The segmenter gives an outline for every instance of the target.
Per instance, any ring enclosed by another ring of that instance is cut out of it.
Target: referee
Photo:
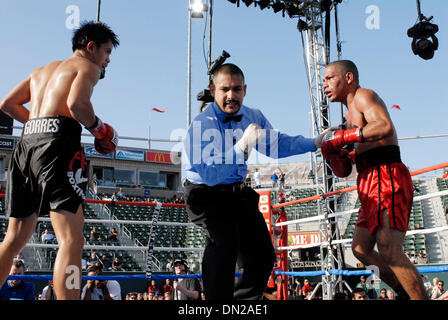
[[[324,133],[314,139],[301,136],[289,136],[274,130],[269,122],[260,111],[243,105],[243,100],[246,93],[246,86],[243,73],[240,68],[232,64],[224,64],[216,69],[210,89],[214,102],[194,119],[185,137],[182,167],[183,180],[185,189],[186,209],[192,222],[205,229],[206,243],[202,264],[202,273],[205,296],[207,300],[228,300],[237,299],[260,300],[275,262],[275,254],[266,223],[258,208],[259,195],[251,188],[243,185],[248,171],[246,162],[252,149],[256,147],[258,151],[272,158],[281,158],[313,151],[320,147]],[[243,272],[240,277],[235,278],[235,271]]]

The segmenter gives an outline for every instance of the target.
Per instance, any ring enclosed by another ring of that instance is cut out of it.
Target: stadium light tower
[[[191,18],[203,18],[202,12],[208,11],[208,7],[205,3],[200,0],[189,0],[188,13],[188,40],[187,69],[187,109],[186,126],[187,130],[190,125],[191,121]]]

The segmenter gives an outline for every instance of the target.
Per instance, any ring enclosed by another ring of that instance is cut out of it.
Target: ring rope
[[[348,270],[330,269],[328,270],[307,271],[299,271],[295,272],[274,270],[274,275],[281,275],[305,277],[310,276],[323,276],[327,271],[331,275],[356,276],[363,275],[369,275],[374,274],[373,270]],[[137,274],[135,275],[99,275],[91,276],[83,275],[81,280],[146,280],[146,274]],[[7,280],[22,280],[26,279],[33,280],[53,280],[53,274],[41,275],[23,274],[25,275],[9,275]],[[202,278],[202,274],[186,274],[182,275],[168,274],[153,274],[153,279],[168,279],[191,278]],[[448,272],[448,265],[442,265],[440,266],[415,266],[420,273],[425,273]],[[237,277],[241,276],[240,271],[234,274]]]
[[[406,236],[418,234],[423,234],[434,233],[448,230],[448,226],[443,226],[445,227],[439,227],[427,229],[415,230],[411,230],[407,232],[406,231]],[[330,243],[324,241],[319,243],[305,245],[301,245],[287,246],[277,247],[278,250],[286,250],[299,249],[310,248],[320,246],[328,246],[329,244]],[[353,239],[342,239],[340,240],[334,240],[333,239],[332,244],[342,244],[351,243]]]
[[[278,227],[288,225],[302,223],[311,222],[321,220],[325,218],[324,215],[319,215],[317,216],[311,217],[293,220],[288,221],[284,222],[280,222],[273,225]],[[436,197],[447,195],[448,195],[448,190],[443,190],[445,191],[441,191],[433,193],[414,197],[414,201],[419,201],[431,198]],[[352,209],[347,211],[339,212],[331,214],[328,215],[328,218],[344,215],[351,213],[358,212],[359,208],[355,209]]]
[[[320,195],[304,198],[292,201],[274,205],[272,207],[273,209],[288,206],[294,204],[310,201],[314,200],[318,200],[322,197],[326,198],[335,195],[343,193],[357,190],[357,186],[352,186],[354,187],[350,187]],[[416,170],[410,173],[412,177],[413,176],[444,168],[448,167],[448,162],[445,162],[440,164]]]
[[[93,245],[84,245],[82,249],[89,250],[89,249],[96,250],[114,250],[119,251],[117,250],[138,251],[146,251],[148,247],[144,246],[115,246]],[[167,251],[171,252],[172,251],[203,251],[205,248],[192,248],[170,247],[154,247],[153,250],[156,251]],[[56,244],[51,244],[31,243],[27,243],[24,247],[41,248],[52,248],[57,249],[60,247]]]

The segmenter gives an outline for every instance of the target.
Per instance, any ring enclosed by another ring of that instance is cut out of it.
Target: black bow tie
[[[238,115],[227,116],[223,119],[223,123],[228,123],[226,122],[233,121],[240,122],[242,118],[243,115],[242,114]]]

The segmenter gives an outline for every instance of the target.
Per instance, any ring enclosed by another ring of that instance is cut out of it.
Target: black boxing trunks
[[[356,226],[367,228],[372,236],[378,227],[384,225],[382,212],[387,209],[390,227],[405,232],[407,231],[410,214],[412,209],[414,188],[412,180],[408,169],[401,161],[399,146],[392,145],[371,149],[356,156],[356,165],[358,173],[357,181],[358,193],[361,205]]]
[[[85,155],[81,143],[82,126],[75,120],[68,117],[58,117],[38,118],[27,121],[24,126],[21,139],[17,144],[14,150],[9,167],[8,182],[6,196],[6,208],[8,216],[18,218],[25,218],[34,213],[41,215],[47,214],[51,210],[65,210],[76,214],[80,204],[84,206],[85,191],[87,186],[86,169],[87,165]]]

